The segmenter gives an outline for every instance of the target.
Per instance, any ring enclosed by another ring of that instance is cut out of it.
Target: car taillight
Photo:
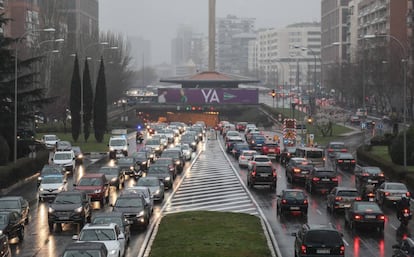
[[[409,197],[411,196],[411,193],[410,192],[406,192],[406,196]]]
[[[254,171],[251,173],[254,178],[256,175],[256,171]]]
[[[305,245],[301,245],[301,252],[302,254],[306,254],[307,251],[307,247]]]
[[[282,201],[282,204],[287,204],[287,200],[286,199],[282,199],[281,203]]]
[[[343,152],[347,152],[347,151],[346,147],[345,149],[342,149],[339,151]]]
[[[245,160],[247,158],[244,156],[239,157],[243,160]]]
[[[351,163],[356,163],[356,160],[351,160]]]
[[[332,181],[338,181],[338,178],[336,177],[331,178]]]
[[[332,149],[328,149],[328,152],[334,152],[334,150]]]
[[[341,246],[340,247],[340,255],[344,255],[345,251],[345,246],[343,245]]]
[[[355,216],[354,214],[354,219],[357,220],[363,219],[362,218],[362,216],[357,214]]]
[[[273,170],[273,174],[272,172],[274,178],[277,177],[277,173],[276,170]]]
[[[369,192],[368,197],[374,197],[375,196],[374,193],[370,193]]]
[[[342,160],[337,160],[338,163],[342,163],[344,161]]]
[[[404,209],[403,212],[405,213],[409,213],[409,209]]]
[[[384,177],[384,173],[379,173],[378,176]]]
[[[335,201],[341,201],[342,199],[342,197],[338,196],[336,198],[335,196]]]
[[[385,192],[384,194],[385,196],[389,196],[390,194],[390,192]]]
[[[313,177],[312,180],[315,181],[319,181],[321,179],[317,177]]]
[[[355,201],[361,201],[363,199],[360,197],[355,197]]]
[[[385,216],[383,215],[379,215],[378,218],[380,220],[385,220]]]
[[[298,173],[302,170],[298,168],[295,168],[292,170],[296,173]]]
[[[308,204],[308,200],[306,199],[304,199],[303,204]]]
[[[290,153],[287,153],[287,156],[290,156]]]

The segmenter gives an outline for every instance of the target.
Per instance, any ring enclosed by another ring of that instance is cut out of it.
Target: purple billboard
[[[244,89],[234,88],[230,89],[212,88],[190,88],[186,89],[180,88],[163,88],[158,90],[158,103],[165,103],[169,104],[174,103],[202,104],[258,104],[258,89]]]

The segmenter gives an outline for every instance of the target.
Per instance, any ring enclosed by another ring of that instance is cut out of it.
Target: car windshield
[[[51,184],[62,183],[63,181],[63,177],[53,176],[54,177],[50,176],[51,177],[47,176],[45,178],[44,176],[41,183],[44,184]]]
[[[44,167],[41,172],[43,176],[44,175],[51,174],[51,175],[54,174],[61,174],[61,173],[60,169],[53,167],[47,166],[49,167]]]
[[[103,167],[99,169],[99,173],[102,173],[106,175],[114,175],[118,174],[118,172],[117,168],[107,167]]]
[[[5,214],[0,214],[0,225],[4,225],[8,223],[7,220],[7,215]]]
[[[381,169],[377,167],[365,167],[363,168],[364,172],[372,174],[377,174],[381,173]]]
[[[164,167],[160,166],[154,166],[154,165],[150,167],[148,173],[148,174],[152,174],[157,173],[157,174],[161,173],[161,174],[170,172],[167,170],[166,169],[165,165]]]
[[[335,171],[333,170],[321,169],[323,170],[316,170],[315,174],[316,173],[335,173]]]
[[[81,178],[78,185],[81,186],[98,186],[103,184],[101,178],[94,178],[85,177]]]
[[[307,158],[322,158],[323,156],[323,151],[307,151]]]
[[[387,186],[386,184],[386,189],[391,190],[407,190],[406,186],[403,184],[388,184]]]
[[[123,220],[121,218],[117,217],[97,217],[93,219],[92,223],[95,224],[105,224],[114,223],[118,225],[119,227],[123,227]]]
[[[272,167],[268,166],[257,166],[256,169],[257,172],[272,172]]]
[[[284,198],[289,199],[299,199],[297,200],[305,199],[305,196],[303,192],[297,191],[286,191],[284,194]]]
[[[351,197],[355,197],[358,196],[358,192],[355,190],[341,190],[337,192],[337,196]]]
[[[56,160],[68,160],[72,159],[72,155],[69,153],[55,153],[54,158]]]
[[[158,178],[154,179],[150,179],[146,178],[142,177],[144,178],[140,178],[137,183],[137,186],[159,186],[159,183]]]
[[[174,151],[164,151],[161,156],[164,157],[177,158],[179,157],[179,153]]]
[[[381,210],[377,204],[373,203],[355,203],[355,207],[356,211],[369,212],[381,212]]]
[[[148,145],[160,145],[160,141],[159,140],[151,139],[149,140],[147,140],[146,143]]]
[[[128,198],[119,197],[118,198],[115,203],[115,207],[122,208],[126,208],[130,207],[137,208],[142,208],[143,206],[141,199],[137,198],[127,197]]]
[[[331,144],[330,147],[332,149],[341,149],[345,148],[344,144]]]
[[[341,245],[343,244],[342,239],[340,235],[337,231],[325,230],[313,230],[307,232],[304,241],[305,241],[307,245],[322,245],[320,244],[332,246],[335,245]]]
[[[256,157],[254,161],[259,162],[269,162],[269,159],[264,157],[258,157],[257,159]]]
[[[290,153],[295,153],[296,152],[296,148],[287,148],[286,151]]]
[[[122,146],[126,145],[126,140],[124,139],[113,139],[110,141],[110,145],[113,146]]]
[[[105,257],[101,255],[101,251],[97,250],[85,250],[81,249],[83,250],[68,250],[64,252],[63,257]]]
[[[165,164],[172,164],[172,159],[170,158],[159,158],[161,159],[157,159],[155,163],[158,164],[162,165]]]
[[[86,229],[82,230],[81,235],[80,233],[79,241],[103,241],[116,240],[116,235],[114,230],[112,229],[100,229],[97,228],[93,229]]]
[[[258,153],[254,152],[243,152],[242,155],[247,156],[252,156]]]
[[[119,158],[117,162],[119,163],[117,164],[129,164],[133,163],[134,159],[132,158]]]
[[[0,208],[3,209],[20,209],[19,201],[17,200],[1,200],[0,198]]]
[[[57,137],[55,136],[45,136],[45,141],[56,141],[57,139]]]
[[[72,204],[81,203],[81,196],[79,195],[74,194],[68,195],[63,194],[65,195],[58,194],[55,199],[54,203],[57,204]]]

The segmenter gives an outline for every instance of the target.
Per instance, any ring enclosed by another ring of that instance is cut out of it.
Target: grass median
[[[156,237],[152,245],[151,250],[150,257],[184,257],[188,256],[207,257],[265,257],[272,256],[263,231],[259,217],[246,214],[223,212],[199,211],[193,211],[191,212],[186,212],[170,214],[162,218]]]
[[[108,150],[108,145],[109,139],[111,135],[109,134],[105,134],[102,143],[97,142],[93,134],[91,134],[87,142],[84,141],[83,135],[80,135],[77,142],[74,142],[71,133],[55,133],[49,132],[51,133],[38,133],[36,134],[36,138],[38,139],[42,138],[43,135],[48,134],[53,134],[57,136],[61,141],[69,141],[74,146],[79,146],[81,149],[83,153],[98,152],[107,152]]]

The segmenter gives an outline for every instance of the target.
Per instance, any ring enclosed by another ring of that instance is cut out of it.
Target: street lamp
[[[386,34],[372,34],[368,35],[365,35],[364,38],[366,39],[370,39],[380,37],[390,38],[390,39],[395,41],[401,49],[404,55],[401,61],[403,65],[403,119],[403,127],[404,125],[403,134],[403,162],[404,170],[406,170],[407,166],[407,144],[406,127],[407,123],[406,119],[407,113],[407,101],[406,97],[407,93],[407,68],[408,56],[408,52],[406,48],[399,39],[392,35]]]
[[[42,32],[55,32],[55,28],[44,28],[46,29],[35,30],[31,30],[27,31],[24,33],[19,37],[17,39],[15,46],[15,57],[14,70],[15,68],[14,75],[14,163],[18,162],[17,161],[17,135],[18,115],[18,79],[17,81],[18,73],[18,49],[17,45],[18,41],[22,39],[31,33]]]

